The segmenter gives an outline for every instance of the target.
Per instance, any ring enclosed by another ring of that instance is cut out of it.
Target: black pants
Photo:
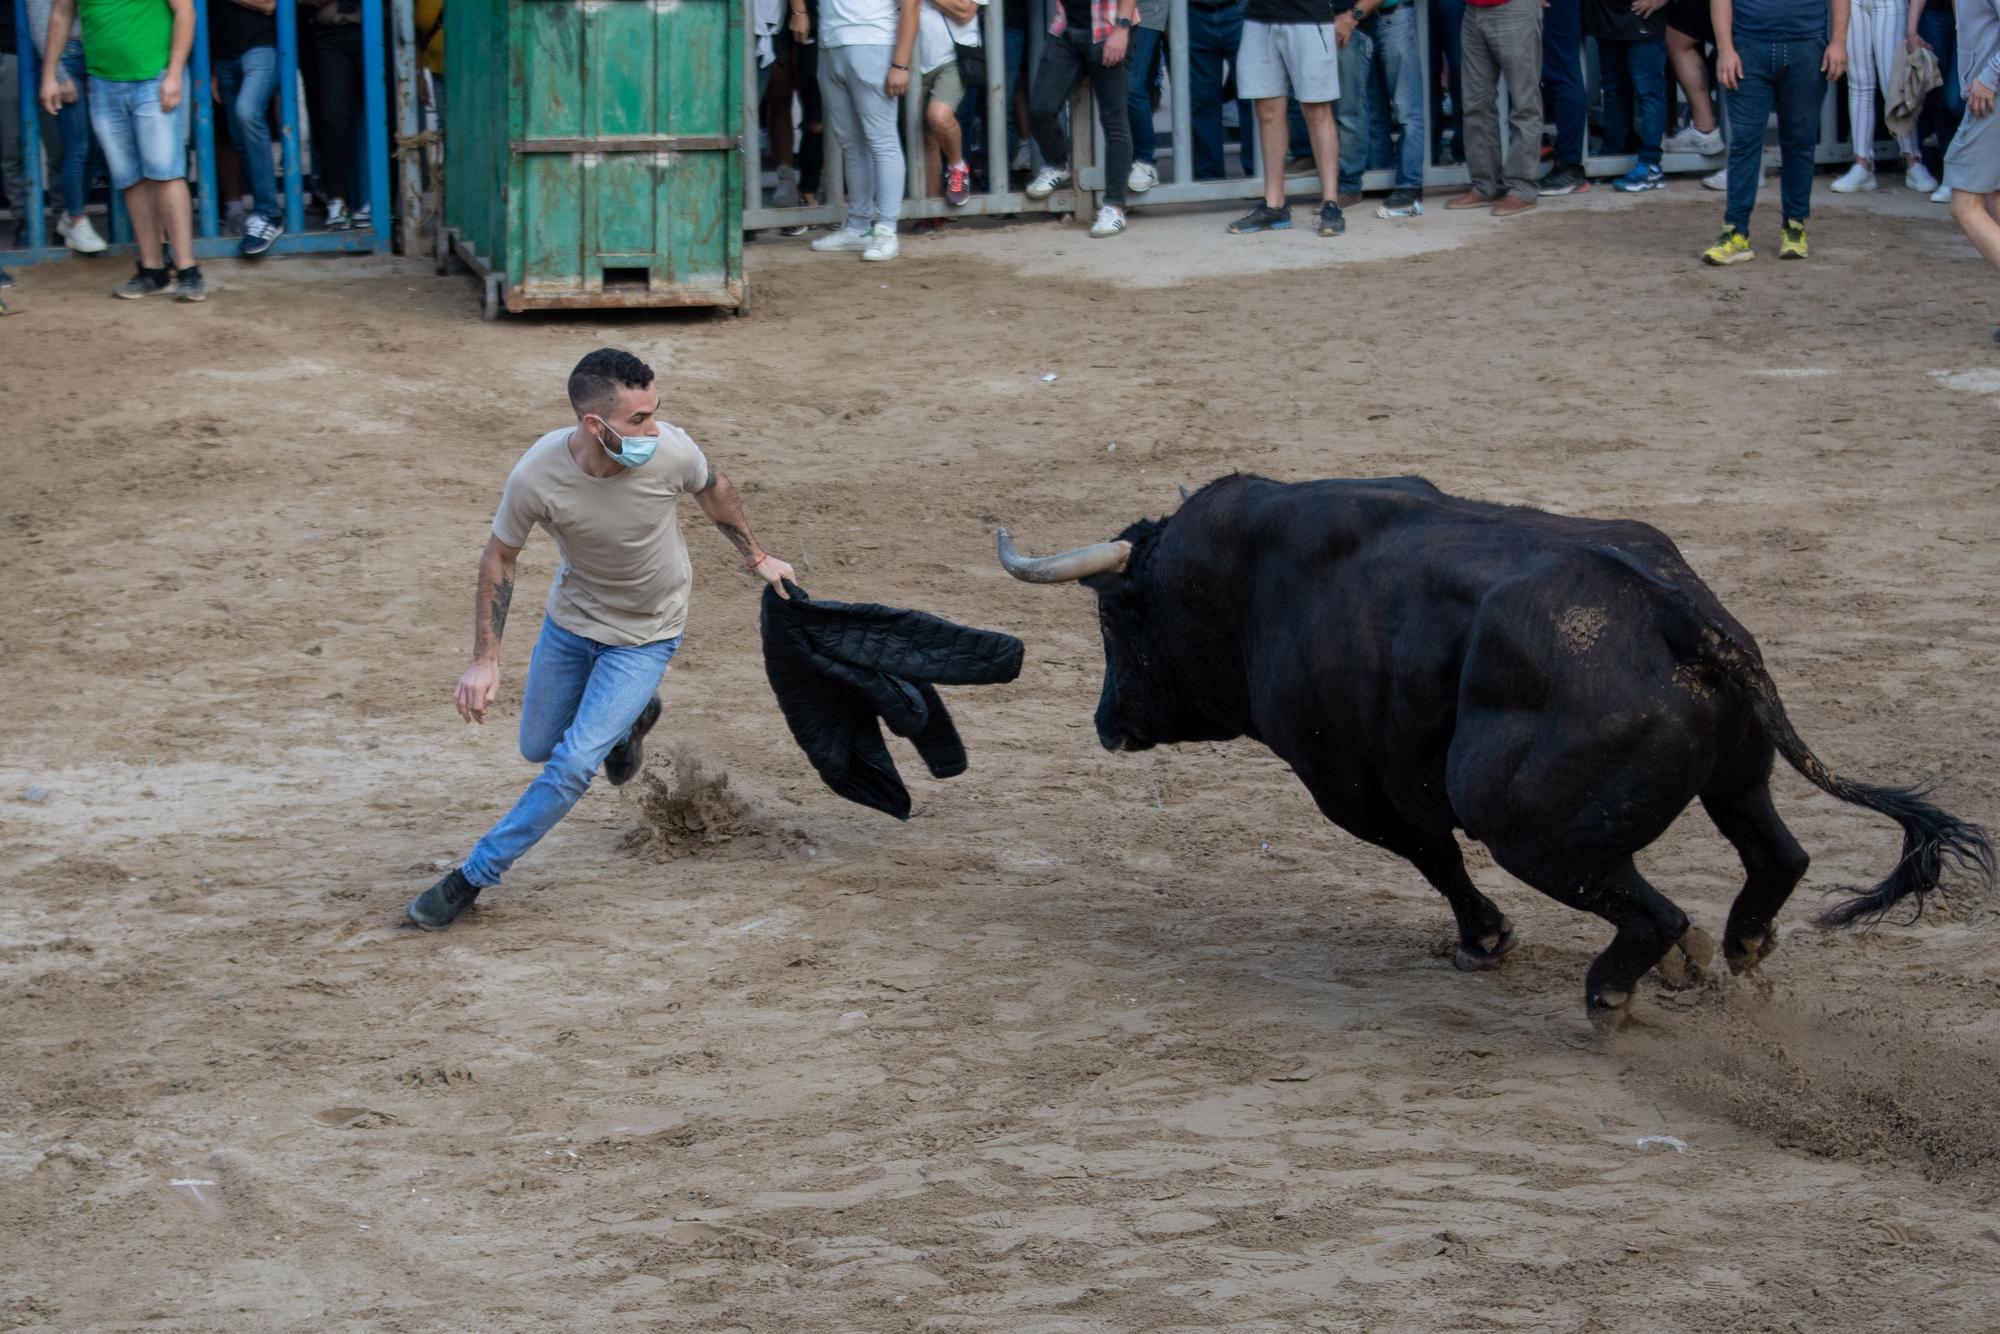
[[[1061,35],[1049,37],[1043,44],[1041,59],[1031,84],[1030,113],[1032,129],[1045,161],[1053,165],[1070,159],[1060,116],[1076,86],[1088,76],[1106,145],[1104,202],[1123,208],[1133,152],[1127,108],[1128,88],[1128,61],[1107,67],[1101,61],[1102,45],[1091,41],[1088,30],[1072,27]]]
[[[800,105],[800,145],[797,157],[800,192],[819,198],[824,167],[824,139],[823,128],[823,108],[818,72],[818,47],[816,43],[800,44],[794,41],[787,51],[792,62],[793,82]],[[813,33],[819,32],[818,0],[806,0]]]
[[[321,191],[327,198],[348,201],[355,207],[366,194],[366,183],[355,174],[355,147],[363,109],[363,30],[360,24],[316,26],[313,59],[317,74],[312,127],[317,141]]]

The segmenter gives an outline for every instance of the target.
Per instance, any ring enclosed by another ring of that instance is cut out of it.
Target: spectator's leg
[[[1287,151],[1286,129],[1288,118],[1287,98],[1275,97],[1256,100],[1258,140],[1264,184],[1264,201],[1271,208],[1282,208],[1286,205],[1284,167]]]
[[[1008,69],[1005,93],[1006,105],[1010,115],[1010,165],[1024,142],[1033,145],[1033,133],[1029,110],[1028,86],[1032,81],[1027,68],[1027,35],[1024,29],[1012,28],[1005,30],[1008,43]],[[1031,146],[1030,159],[1039,151]]]
[[[803,45],[794,44],[791,49],[795,87],[799,97],[801,121],[801,145],[798,160],[802,200],[818,200],[821,192],[824,166],[824,142],[825,120],[820,78],[820,48],[815,42]]]
[[[1085,76],[1084,60],[1090,50],[1087,44],[1080,51],[1069,32],[1059,36],[1050,36],[1042,45],[1040,62],[1034,73],[1030,98],[1030,117],[1034,136],[1045,163],[1054,167],[1069,162],[1069,147],[1062,123],[1062,113],[1078,81]]]
[[[1764,134],[1775,100],[1777,66],[1772,54],[1772,44],[1761,41],[1750,41],[1738,44],[1744,72],[1737,88],[1723,90],[1731,133],[1729,143],[1726,224],[1747,235],[1761,176]]]
[[[354,142],[360,102],[361,81],[359,75],[359,28],[355,25],[350,43],[346,28],[327,27],[315,29],[314,44],[318,97],[311,126],[317,143],[321,192],[329,199],[358,208],[358,200],[349,198],[354,181]]]
[[[1804,222],[1810,214],[1810,193],[1815,168],[1814,159],[1820,124],[1820,109],[1824,102],[1827,85],[1820,68],[1823,45],[1810,39],[1786,44],[1787,55],[1776,92],[1781,156],[1781,199],[1784,221]]]
[[[874,159],[867,148],[859,110],[853,94],[853,53],[859,48],[844,46],[823,49],[819,65],[824,115],[842,155],[848,211],[846,230],[865,233],[873,226],[874,186]]]
[[[876,223],[894,229],[900,217],[906,169],[906,162],[901,140],[900,103],[883,91],[893,54],[893,46],[870,45],[848,48],[854,59],[849,87],[872,164],[873,212]]]
[[[1855,164],[1873,169],[1875,130],[1875,102],[1877,82],[1874,58],[1876,18],[1866,0],[1855,0],[1850,9],[1850,22],[1846,36],[1848,59],[1846,82],[1852,150]]]
[[[1705,57],[1700,43],[1693,37],[1669,26],[1666,33],[1667,53],[1689,109],[1692,125],[1704,134],[1716,129],[1715,109],[1712,101]]]
[[[73,39],[65,46],[60,65],[77,91],[77,101],[64,106],[56,117],[59,152],[53,155],[60,164],[60,180],[63,204],[68,220],[73,224],[85,216],[88,200],[88,166],[91,148],[88,102],[88,71],[80,40]]]
[[[1409,0],[1377,19],[1377,53],[1397,123],[1402,135],[1396,166],[1396,187],[1402,189],[1421,190],[1427,146],[1422,54],[1419,49],[1416,0]]]
[[[1340,195],[1358,194],[1368,165],[1370,108],[1372,89],[1371,75],[1376,58],[1375,24],[1359,24],[1338,54],[1339,99],[1334,105],[1339,144],[1337,186]]]
[[[1374,51],[1370,66],[1368,85],[1368,148],[1367,165],[1370,170],[1388,169],[1394,165],[1389,96],[1382,54],[1382,27],[1384,19],[1378,15],[1370,24]]]
[[[1439,116],[1438,132],[1441,137],[1446,128],[1452,130],[1455,159],[1463,161],[1467,154],[1467,134],[1465,118],[1466,93],[1463,63],[1463,27],[1467,6],[1464,0],[1431,0],[1432,29],[1436,36],[1440,93],[1428,109]],[[1452,111],[1449,117],[1442,115],[1443,95],[1448,91],[1452,102]],[[1442,137],[1434,150],[1443,161]]]
[[[1092,92],[1103,129],[1106,153],[1103,204],[1123,210],[1125,206],[1134,150],[1129,115],[1129,84],[1135,71],[1130,58],[1108,66],[1101,63],[1102,45],[1089,46]]]
[[[1338,200],[1338,167],[1341,145],[1338,123],[1334,113],[1334,103],[1315,102],[1301,104],[1303,115],[1308,127],[1321,188],[1322,202]]]
[[[1634,78],[1628,59],[1631,42],[1600,38],[1598,43],[1603,126],[1602,149],[1606,156],[1622,155],[1630,150],[1633,116]]]
[[[1932,48],[1944,77],[1943,84],[1928,95],[1918,125],[1919,145],[1928,137],[1935,137],[1937,152],[1929,159],[1941,169],[1943,153],[1949,146],[1964,111],[1964,105],[1956,68],[1956,33],[1953,15],[1926,9],[1919,17],[1919,36]]]
[[[934,96],[925,104],[926,130],[938,150],[938,160],[928,163],[927,167],[958,165],[963,159],[964,138],[954,105]]]
[[[1541,25],[1540,83],[1545,83],[1554,130],[1554,161],[1559,164],[1581,165],[1587,124],[1587,95],[1581,71],[1581,23],[1580,0],[1550,0],[1538,15]],[[1517,113],[1523,88],[1509,72],[1508,81],[1509,94]],[[1535,137],[1536,157],[1539,162],[1540,121],[1536,122]],[[1541,103],[1539,83],[1536,99],[1538,110]]]
[[[1162,32],[1141,28],[1132,30],[1126,61],[1128,94],[1126,102],[1133,161],[1155,166],[1157,149],[1153,95],[1157,62],[1162,52]]]
[[[1496,9],[1488,38],[1497,50],[1502,75],[1506,80],[1510,99],[1509,140],[1504,167],[1507,189],[1524,201],[1535,202],[1539,193],[1536,181],[1543,116],[1540,77],[1545,49],[1542,27],[1546,12],[1531,0],[1510,0]],[[1581,154],[1580,136],[1575,149]],[[1560,160],[1580,162],[1580,157]]]
[[[763,100],[766,110],[769,137],[775,167],[796,167],[796,127],[793,114],[794,88],[790,63],[784,57],[785,48],[790,43],[780,43],[778,57],[771,67]]]
[[[1496,8],[1467,6],[1464,12],[1461,48],[1461,99],[1464,118],[1466,162],[1474,190],[1489,199],[1496,199],[1507,191],[1502,165],[1498,105],[1498,84],[1502,57],[1488,31],[1501,11],[1513,7],[1514,2]]]
[[[165,237],[163,231],[163,214],[160,204],[160,182],[142,180],[122,191],[142,268],[158,270],[165,266]],[[177,253],[176,262],[184,257]]]
[[[230,124],[243,159],[254,211],[273,223],[281,222],[283,216],[273,159],[270,127],[267,111],[277,82],[278,56],[275,46],[258,46],[244,52],[240,62],[240,89],[223,91],[231,109]]]
[[[1638,137],[1637,157],[1641,164],[1656,168],[1661,165],[1666,116],[1666,50],[1663,40],[1654,40],[1629,43],[1627,53]]]
[[[20,119],[19,76],[20,61],[14,53],[0,53],[0,183],[15,214],[17,228],[24,222],[28,206],[24,158],[22,150],[23,127]],[[0,243],[8,238],[0,236]]]
[[[1188,33],[1174,37],[1188,43],[1188,88],[1185,93],[1189,101],[1193,178],[1200,180],[1226,177],[1221,112],[1224,61],[1233,57],[1234,47],[1224,45],[1226,26],[1222,10],[1200,7],[1191,3],[1187,9]],[[1184,151],[1183,146],[1176,145],[1176,152]],[[1240,13],[1237,21],[1240,34]]]
[[[1950,206],[1951,215],[1966,236],[1993,268],[2000,269],[2000,192],[1976,193],[1954,189]]]

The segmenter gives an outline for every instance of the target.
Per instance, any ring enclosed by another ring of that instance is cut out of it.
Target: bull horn
[[[1180,498],[1183,503],[1190,499],[1193,493],[1183,484],[1177,484],[1177,488]]]
[[[1098,543],[1055,555],[1040,557],[1026,557],[1019,554],[1007,530],[1001,527],[997,536],[998,557],[1004,568],[1016,579],[1033,583],[1054,583],[1078,581],[1102,573],[1123,573],[1130,558],[1132,547],[1130,542],[1122,540]]]

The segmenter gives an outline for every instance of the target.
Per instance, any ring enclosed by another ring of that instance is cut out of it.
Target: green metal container
[[[476,0],[451,6],[445,89],[445,185],[440,267],[456,257],[483,279],[483,316],[538,309],[705,306],[742,308],[748,303],[742,256],[743,158],[742,5],[735,0]]]

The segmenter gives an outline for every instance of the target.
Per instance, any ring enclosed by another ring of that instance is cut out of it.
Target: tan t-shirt
[[[700,449],[680,428],[663,423],[657,453],[645,464],[601,479],[584,472],[569,452],[573,426],[546,433],[519,460],[509,476],[491,530],[507,546],[521,548],[537,523],[550,532],[562,556],[547,602],[547,616],[563,629],[603,644],[629,646],[673,638],[684,630],[691,580],[689,561],[678,523],[677,496],[703,486],[709,467]]]

